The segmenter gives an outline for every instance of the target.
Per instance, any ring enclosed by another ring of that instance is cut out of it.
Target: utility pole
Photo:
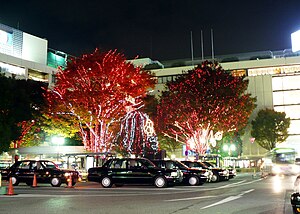
[[[202,62],[204,59],[204,53],[203,40],[203,32],[201,29],[200,34],[200,39],[201,45],[200,43],[201,48],[201,52]]]
[[[190,33],[191,37],[191,54],[192,64],[194,67],[194,59],[193,46],[193,38],[192,31],[190,32],[191,34]]]
[[[214,59],[214,42],[213,39],[214,41],[213,36],[213,29],[211,29],[211,41],[212,55],[212,59]]]

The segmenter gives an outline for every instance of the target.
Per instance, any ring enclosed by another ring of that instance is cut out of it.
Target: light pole
[[[64,137],[57,136],[53,136],[51,141],[53,141],[51,142],[57,146],[56,148],[57,150],[57,162],[59,159],[59,153],[60,145],[63,145],[65,141]]]
[[[223,150],[226,152],[228,152],[228,156],[231,156],[231,152],[232,152],[236,150],[236,146],[233,144],[231,144],[227,145],[229,144],[224,144],[223,146]]]

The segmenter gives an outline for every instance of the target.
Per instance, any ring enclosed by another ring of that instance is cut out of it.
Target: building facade
[[[279,146],[293,147],[300,153],[300,125],[300,67],[300,56],[291,52],[289,49],[284,51],[277,51],[273,55],[271,51],[267,57],[265,54],[267,52],[257,52],[231,56],[230,56],[225,59],[232,59],[233,61],[228,60],[222,61],[226,56],[215,60],[219,61],[222,67],[226,70],[230,71],[234,75],[246,75],[249,82],[247,92],[257,99],[257,106],[252,115],[250,121],[255,118],[259,110],[267,108],[286,113],[287,117],[291,117],[291,124],[289,130],[289,138]],[[165,64],[165,68],[152,70],[159,81],[155,89],[155,93],[158,94],[165,89],[165,85],[167,82],[175,80],[176,76],[183,74],[185,72],[194,68],[191,64],[191,61],[180,61],[186,66],[176,67],[172,67],[170,62]],[[257,145],[250,134],[251,130],[250,122],[246,128],[246,132],[242,139],[243,141],[243,157],[247,158],[260,157],[266,153],[266,150]],[[197,64],[202,63],[199,60]],[[263,57],[256,57],[258,56],[265,56]],[[192,64],[196,64],[194,61]]]
[[[66,64],[68,55],[62,52],[53,50],[48,48],[48,40],[40,38],[21,31],[17,29],[1,24],[0,25],[0,72],[5,74],[7,76],[13,76],[19,79],[30,79],[49,83],[49,85],[53,84],[55,80],[55,75],[58,66],[65,66]]]
[[[288,49],[281,51],[267,51],[217,56],[213,59],[218,61],[225,70],[229,70],[235,75],[246,75],[249,80],[248,92],[257,98],[257,107],[250,119],[252,120],[260,109],[269,108],[279,111],[285,112],[291,119],[291,125],[289,129],[289,137],[283,145],[295,147],[300,153],[300,128],[300,88],[300,56]],[[66,65],[69,55],[59,51],[48,48],[48,41],[2,24],[0,24],[0,72],[8,76],[14,76],[20,79],[31,79],[46,82],[50,85],[55,83],[55,74],[59,65],[63,67]],[[158,94],[165,89],[165,83],[172,81],[178,76],[189,70],[194,68],[194,65],[200,64],[202,60],[180,60],[164,62],[161,63],[150,59],[138,59],[129,61],[134,64],[144,66],[154,63],[160,68],[150,70],[157,76],[158,81],[153,94]],[[247,157],[262,156],[266,151],[249,139],[251,139],[250,132],[251,128],[250,125],[246,129],[246,133],[243,137],[243,156]]]

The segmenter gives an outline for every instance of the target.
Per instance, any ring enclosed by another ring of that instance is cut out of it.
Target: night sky
[[[149,57],[155,60],[167,60],[191,57],[191,30],[193,33],[194,57],[201,57],[200,31],[203,30],[203,40],[205,57],[211,56],[211,46],[210,33],[213,28],[214,42],[214,56],[218,55],[271,50],[281,50],[291,48],[290,34],[300,28],[300,0],[188,0],[154,0],[150,1],[142,0],[59,0],[7,0],[0,3],[0,23],[16,28],[28,33],[48,40],[48,47],[53,49],[62,51],[75,56],[92,52],[96,47],[104,50],[115,49],[125,54],[126,58],[131,59],[135,57]]]

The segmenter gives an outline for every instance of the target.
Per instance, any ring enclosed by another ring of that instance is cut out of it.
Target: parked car
[[[74,186],[78,180],[78,172],[74,170],[70,170],[60,169],[54,162],[46,160],[24,160],[15,162],[12,166],[7,169],[3,170],[2,173],[3,180],[7,180],[12,179],[12,184],[15,186],[22,182],[26,183],[28,186],[33,184],[34,173],[36,175],[36,179],[37,183],[50,183],[54,187],[59,187],[63,183],[68,184],[68,180],[71,175],[72,181],[72,185]]]
[[[4,171],[8,169],[12,164],[9,162],[0,162],[0,174],[2,175]]]
[[[235,177],[236,177],[237,173],[235,168],[229,167],[230,168],[225,168],[228,170],[229,174],[229,179],[231,179]]]
[[[294,214],[300,214],[300,193],[298,192],[293,192],[290,197],[291,205],[292,205],[292,209]]]
[[[300,192],[299,194],[300,190],[300,176],[299,174],[296,178],[296,180],[294,182],[294,192],[291,194],[290,199],[292,207],[293,213],[295,214],[299,214],[300,212]]]
[[[124,184],[143,184],[154,185],[159,188],[167,187],[168,186],[172,186],[179,182],[180,175],[177,170],[169,169],[161,169],[156,166],[149,160],[145,158],[110,158],[104,163],[102,167],[95,167],[88,169],[88,181],[92,181],[101,183],[104,188],[110,188],[114,183],[116,187],[117,186],[121,186]]]
[[[229,171],[227,169],[223,168],[217,167],[213,164],[209,162],[203,161],[205,162],[200,162],[202,163],[208,167],[208,169],[211,169],[213,173],[214,174],[212,178],[212,182],[224,181],[228,181],[229,179]]]
[[[83,169],[79,169],[81,170],[75,170],[78,171],[79,175],[79,180],[82,181],[86,181],[87,180],[87,176],[88,174],[87,170]]]
[[[208,182],[210,182],[214,179],[216,179],[212,177],[214,176],[213,170],[208,167],[204,164],[200,162],[196,161],[181,161],[182,163],[191,168],[202,169],[206,169],[208,172]]]
[[[192,186],[201,185],[208,181],[209,172],[205,169],[200,169],[190,168],[184,164],[176,160],[152,160],[152,162],[156,165],[161,168],[174,169],[179,169],[183,174],[182,184],[187,184]]]

